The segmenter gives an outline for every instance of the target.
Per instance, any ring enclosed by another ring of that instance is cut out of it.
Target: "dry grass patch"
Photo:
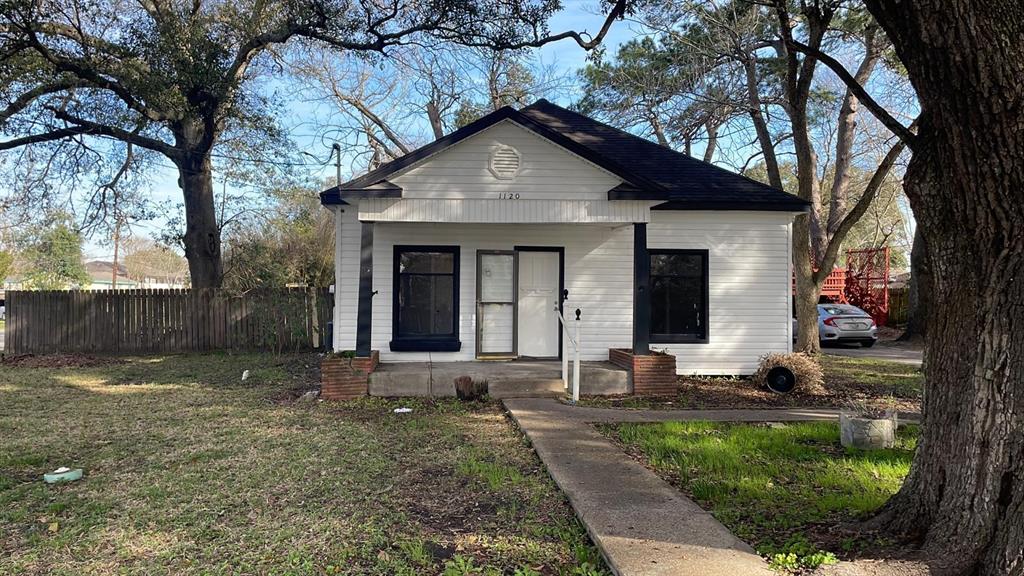
[[[399,402],[370,399],[346,403],[295,403],[291,399],[316,384],[316,356],[205,355],[136,359],[118,364],[71,368],[0,367],[0,549],[0,574],[155,574],[596,574],[604,572],[599,558],[565,500],[525,442],[495,404],[411,401],[412,414],[394,414]],[[63,465],[84,467],[86,477],[70,485],[50,486],[41,481],[42,473]]]
[[[790,394],[777,394],[768,390],[753,378],[681,377],[677,394],[672,396],[646,397],[641,396],[591,397],[582,399],[581,404],[599,407],[635,409],[775,408],[796,407],[829,407],[842,408],[855,401],[879,408],[892,408],[905,413],[916,413],[920,411],[921,393],[925,377],[916,366],[876,359],[843,357],[824,354],[818,357],[823,370],[823,386],[804,390],[799,386]]]

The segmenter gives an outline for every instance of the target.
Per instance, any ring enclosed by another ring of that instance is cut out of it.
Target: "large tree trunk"
[[[886,506],[876,523],[891,530],[917,535],[941,574],[1021,575],[1024,571],[1024,336],[1024,111],[1024,5],[1017,0],[980,2],[976,0],[867,0],[868,7],[887,31],[917,91],[922,110],[920,130],[906,176],[906,190],[925,241],[933,270],[926,350],[927,359],[922,433],[911,471],[902,489]]]
[[[186,158],[179,162],[179,184],[183,192],[186,229],[184,236],[185,256],[189,265],[192,286],[197,288],[220,287],[223,274],[221,252],[221,237],[215,207],[211,162],[208,154],[203,155],[197,154]]]
[[[910,279],[908,285],[908,318],[906,328],[898,340],[903,341],[913,341],[923,339],[927,333],[927,310],[931,309],[930,293],[927,288],[931,285],[931,273],[927,258],[926,248],[921,234],[920,225],[915,230],[910,258]]]
[[[815,284],[809,260],[810,256],[810,240],[809,215],[803,214],[795,218],[793,226],[793,254],[796,291],[794,298],[795,311],[797,320],[797,339],[795,350],[799,352],[816,353],[820,352],[817,306],[822,286]]]
[[[748,111],[755,129],[760,148],[761,148],[770,185],[782,190],[783,186],[780,169],[775,151],[775,145],[762,110],[762,102],[760,98],[760,86],[756,66],[756,56],[752,54],[743,62],[746,85],[746,91]]]
[[[440,111],[436,102],[432,100],[427,102],[426,107],[428,118],[435,140],[442,138],[444,135],[443,124]]]

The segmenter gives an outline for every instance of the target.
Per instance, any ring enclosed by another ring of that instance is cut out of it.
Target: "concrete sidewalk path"
[[[621,576],[647,575],[698,576],[777,576],[749,545],[737,538],[719,522],[676,489],[627,455],[590,425],[595,422],[647,422],[681,420],[747,421],[799,421],[836,419],[839,411],[827,409],[761,410],[620,410],[568,406],[554,399],[505,399],[504,405],[528,438],[555,481],[565,494],[614,573]]]

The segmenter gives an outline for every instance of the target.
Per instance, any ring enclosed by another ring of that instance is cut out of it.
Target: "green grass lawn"
[[[862,549],[880,545],[842,527],[877,510],[898,489],[909,470],[917,435],[916,426],[901,426],[897,446],[893,449],[867,452],[840,447],[837,423],[795,423],[778,426],[692,422],[672,422],[655,424],[627,424],[604,426],[603,430],[694,499],[740,537],[781,568],[816,565],[833,557],[852,556]]]
[[[201,355],[133,359],[124,363],[55,368],[0,367],[0,574],[446,574],[604,574],[602,562],[566,502],[520,434],[513,429],[496,404],[408,401],[412,414],[393,414],[396,402],[370,399],[346,403],[294,403],[293,398],[315,380],[313,356]],[[67,485],[44,485],[41,474],[62,465],[84,467],[84,479]],[[251,378],[241,381],[242,370],[250,369]]]
[[[917,366],[877,359],[850,357],[822,354],[820,357],[826,378],[826,384],[841,385],[853,385],[878,394],[890,394],[898,398],[920,398],[924,380],[924,376]]]

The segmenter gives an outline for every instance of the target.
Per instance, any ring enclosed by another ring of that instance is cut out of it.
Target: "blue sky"
[[[593,0],[563,0],[563,9],[550,20],[549,26],[552,33],[570,29],[595,34],[603,22],[599,4]],[[326,159],[330,152],[329,145],[325,147],[319,140],[307,136],[313,131],[309,126],[317,121],[315,111],[310,105],[291,105],[292,114],[282,120],[286,127],[290,128],[297,146],[317,158]],[[559,71],[574,73],[586,64],[587,53],[572,40],[564,40],[538,49],[539,60],[545,65],[553,66]],[[177,185],[177,174],[166,159],[160,159],[150,178],[152,182],[152,199],[156,202],[170,201],[177,204],[181,203],[181,192]],[[605,40],[604,45],[609,53],[614,53],[617,46],[635,37],[640,33],[635,25],[627,21],[616,21]],[[92,239],[86,242],[85,250],[87,259],[112,259],[112,247],[104,244],[100,239]],[[165,225],[164,219],[137,222],[132,228],[135,235],[156,238]],[[335,168],[331,163],[320,167],[314,166],[302,169],[311,179],[323,179],[333,176]],[[214,177],[218,192],[221,185],[215,172]],[[564,106],[570,102],[560,101]]]

